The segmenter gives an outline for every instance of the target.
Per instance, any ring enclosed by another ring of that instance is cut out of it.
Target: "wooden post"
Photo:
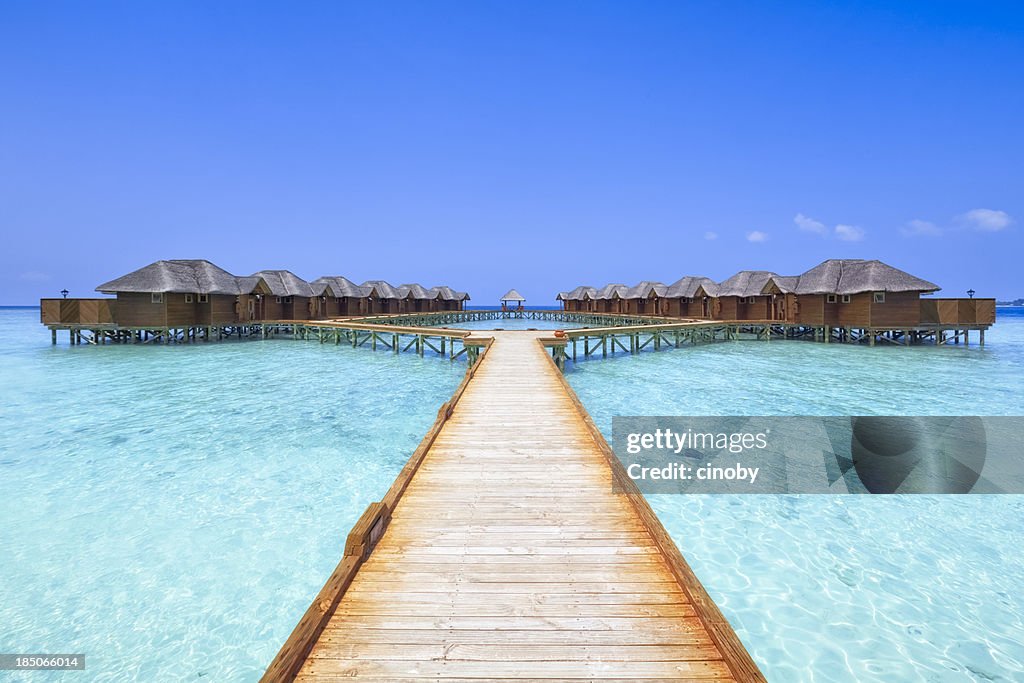
[[[979,332],[979,346],[983,347],[985,344],[985,329],[981,329]]]
[[[56,328],[51,328],[51,341],[53,345],[57,345],[57,332]]]
[[[607,335],[601,335],[602,345],[602,357],[605,358],[607,357]]]

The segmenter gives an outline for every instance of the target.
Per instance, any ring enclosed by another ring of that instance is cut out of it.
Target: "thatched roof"
[[[799,276],[786,276],[774,275],[767,280],[762,290],[761,294],[771,294],[780,293],[785,294],[790,293],[794,293],[799,280]]]
[[[623,299],[644,299],[648,298],[653,294],[659,297],[665,296],[668,288],[663,283],[654,281],[642,281],[636,285],[627,289],[625,294],[620,295]]]
[[[309,283],[309,285],[315,297],[327,297],[334,298],[338,296],[329,282],[322,279],[317,280]]]
[[[342,276],[323,276],[313,281],[312,285],[318,285],[322,283],[329,284],[334,296],[340,298],[346,297],[353,298],[362,298],[369,295],[370,289],[361,287],[346,278]]]
[[[362,283],[361,287],[365,289],[368,288],[375,292],[377,297],[381,299],[396,299],[403,298],[397,288],[382,280],[369,280]]]
[[[237,278],[209,261],[208,260],[161,260],[97,287],[96,291],[107,293],[129,292],[142,293],[184,293],[237,295],[243,293]]]
[[[668,292],[664,295],[668,298],[691,298],[695,297],[698,290],[702,287],[707,295],[713,296],[717,293],[718,285],[714,281],[709,278],[701,276],[685,276],[668,287]]]
[[[316,295],[308,282],[300,278],[290,271],[286,270],[261,270],[249,277],[262,277],[269,287],[271,295],[281,297],[294,296],[310,298]]]
[[[402,298],[407,298],[429,300],[438,299],[438,293],[436,289],[428,289],[417,283],[401,284],[397,289]]]
[[[877,260],[845,259],[831,259],[821,263],[800,276],[795,289],[796,294],[852,294],[877,291],[892,292],[907,292],[912,291],[929,292],[938,291],[939,286],[911,275]]]
[[[734,296],[745,297],[762,295],[762,290],[771,278],[778,276],[774,273],[769,271],[741,271],[719,284],[717,297]]]
[[[241,294],[262,294],[267,295],[271,294],[271,290],[269,286],[263,278],[259,276],[254,275],[252,276],[241,276],[235,277]]]
[[[594,298],[601,299],[626,298],[625,296],[629,289],[626,285],[619,283],[615,283],[606,285],[597,291]]]
[[[596,299],[597,291],[594,287],[586,286],[578,286],[572,290],[561,295],[562,300],[584,300],[585,298]]]
[[[439,286],[431,289],[431,291],[436,292],[439,297],[444,300],[455,301],[462,301],[471,299],[468,293],[457,291],[447,286]]]
[[[524,302],[527,300],[514,289],[510,289],[505,295],[501,297],[500,301],[513,301]]]

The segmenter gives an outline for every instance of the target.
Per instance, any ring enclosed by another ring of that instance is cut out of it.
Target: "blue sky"
[[[942,285],[945,295],[1024,296],[1018,265],[1024,244],[1024,10],[1011,4],[952,3],[416,2],[39,3],[5,0],[0,7],[0,304],[26,304],[65,288],[88,296],[96,284],[161,258],[207,258],[240,275],[264,268],[288,268],[307,278],[330,274],[467,288],[479,306],[515,286],[533,303],[550,303],[561,288],[702,274],[720,280],[745,267],[796,274],[829,257],[879,258]]]

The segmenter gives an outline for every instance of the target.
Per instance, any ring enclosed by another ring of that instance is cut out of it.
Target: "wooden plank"
[[[678,628],[667,630],[616,631],[608,630],[565,630],[493,629],[463,630],[432,628],[399,629],[381,628],[370,628],[354,623],[347,624],[344,629],[330,628],[324,631],[320,639],[328,648],[341,647],[351,643],[386,643],[391,645],[453,643],[495,645],[616,645],[620,646],[641,645],[708,645],[712,642],[698,617],[677,620]]]
[[[715,648],[707,644],[633,645],[530,644],[502,643],[500,649],[491,644],[453,643],[437,643],[410,645],[397,650],[391,643],[346,643],[336,643],[327,654],[317,652],[310,657],[314,659],[364,660],[417,660],[538,662],[581,661],[636,662],[659,661],[710,661],[718,658]]]
[[[311,657],[302,670],[303,680],[316,675],[338,675],[352,678],[367,677],[386,678],[416,676],[454,678],[489,676],[502,679],[519,678],[536,679],[553,677],[581,677],[599,680],[605,678],[660,679],[685,677],[710,680],[730,680],[731,676],[727,665],[720,660],[706,661],[641,662],[593,661],[584,660],[568,661],[523,662],[494,660],[484,661],[423,660],[417,661],[391,660],[365,660],[359,661]]]

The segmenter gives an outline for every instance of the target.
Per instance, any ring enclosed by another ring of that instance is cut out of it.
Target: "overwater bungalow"
[[[795,323],[798,309],[795,291],[800,276],[784,276],[774,275],[768,279],[761,292],[768,297],[768,320]]]
[[[326,299],[325,317],[329,318],[367,315],[369,311],[369,298],[371,289],[362,287],[342,276],[323,276],[310,283],[314,286],[329,285],[334,297]]]
[[[397,289],[400,296],[400,312],[405,313],[431,312],[439,310],[438,302],[440,294],[436,289],[428,289],[417,283],[401,284]]]
[[[118,326],[141,328],[186,328],[237,324],[240,318],[239,301],[240,295],[270,291],[265,281],[257,275],[245,282],[207,260],[161,260],[96,287],[99,292],[116,295],[113,318]]]
[[[628,288],[621,296],[624,307],[623,312],[628,314],[658,316],[667,314],[668,305],[665,297],[668,287],[661,282],[649,281],[643,281],[632,287]]]
[[[667,311],[666,315],[676,317],[688,317],[709,319],[713,317],[713,307],[712,303],[718,291],[717,283],[709,278],[701,276],[685,276],[668,286],[665,298],[667,305]]]
[[[593,287],[587,286],[579,286],[570,291],[560,295],[563,310],[573,312],[594,312],[597,308],[595,299],[598,291]]]
[[[597,291],[594,297],[595,301],[595,312],[616,314],[625,313],[626,306],[624,299],[630,288],[620,282],[606,285]]]
[[[319,299],[309,283],[288,270],[262,270],[248,277],[263,278],[270,290],[270,294],[263,299],[262,320],[297,320],[314,318]]]
[[[310,301],[310,319],[315,320],[320,320],[328,318],[328,312],[331,302],[335,302],[338,298],[330,282],[318,281],[309,283],[311,289],[313,293],[313,297]]]
[[[446,286],[438,286],[431,289],[437,292],[437,302],[438,310],[443,311],[459,311],[464,310],[466,301],[470,300],[469,294],[465,292],[457,291],[450,287]]]
[[[270,287],[260,276],[242,276],[236,277],[240,292],[235,307],[237,316],[236,321],[240,323],[258,322],[266,319],[264,314],[266,297],[271,295]]]
[[[938,291],[939,286],[876,260],[844,259],[829,259],[800,275],[794,287],[797,309],[793,321],[800,324],[857,328],[918,326],[921,322],[921,295]]]
[[[734,320],[770,320],[771,295],[766,295],[763,290],[771,278],[778,276],[774,272],[759,270],[743,270],[717,285],[716,304],[717,311],[714,315],[715,319]]]
[[[368,309],[367,314],[371,315],[382,314],[400,314],[402,294],[397,288],[382,280],[369,280],[362,283],[360,287],[368,292]]]

